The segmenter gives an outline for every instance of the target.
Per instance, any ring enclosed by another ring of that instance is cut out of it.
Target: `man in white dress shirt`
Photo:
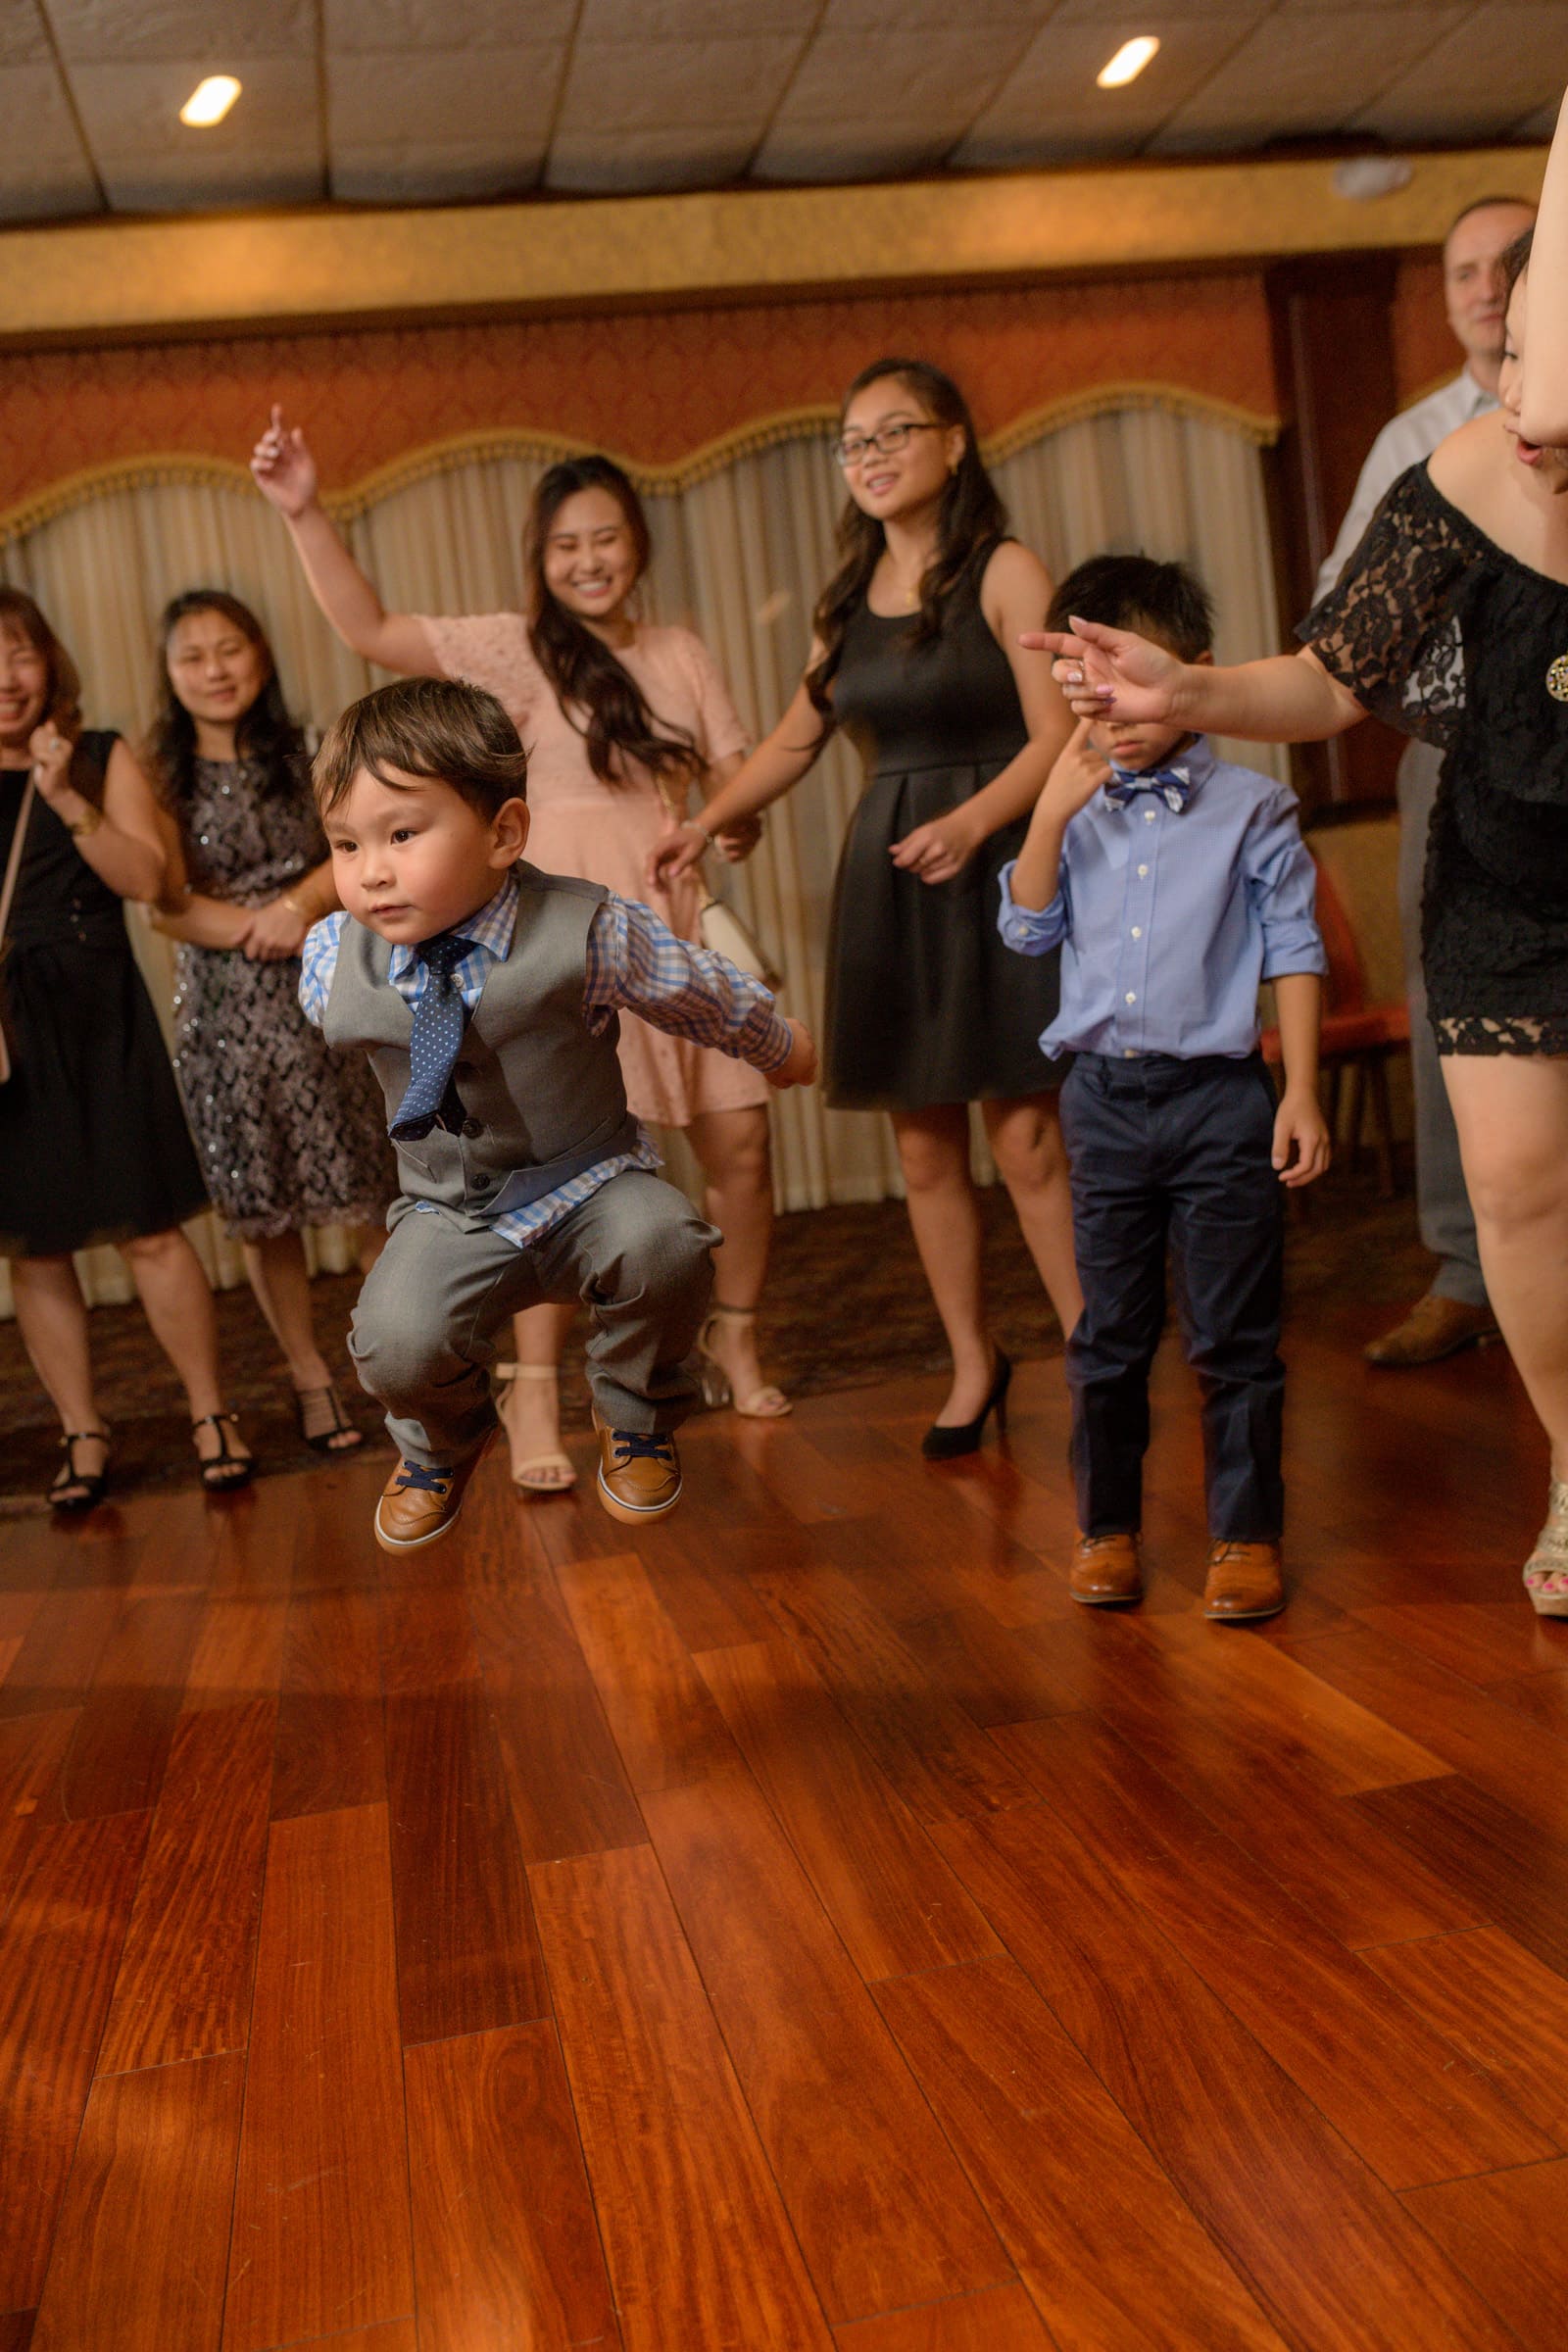
[[[1441,754],[1413,741],[1401,760],[1396,784],[1401,826],[1398,896],[1412,1036],[1418,1207],[1423,1244],[1440,1261],[1430,1289],[1395,1329],[1367,1348],[1369,1361],[1393,1369],[1426,1364],[1498,1336],[1484,1282],[1456,1136],[1426,1007],[1421,962],[1421,902],[1428,829],[1441,767]],[[1499,260],[1509,245],[1535,219],[1535,207],[1524,199],[1494,196],[1466,207],[1451,226],[1443,251],[1447,321],[1467,356],[1459,375],[1397,416],[1381,430],[1363,466],[1348,512],[1315,584],[1319,599],[1334,585],[1389,487],[1460,425],[1495,407],[1506,307]]]

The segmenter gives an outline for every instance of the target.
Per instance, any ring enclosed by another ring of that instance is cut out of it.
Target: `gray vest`
[[[403,1194],[486,1221],[501,1213],[525,1207],[611,1155],[632,1148],[639,1129],[628,1113],[616,1051],[618,1020],[612,1015],[598,1035],[590,1030],[583,1003],[588,933],[594,914],[609,894],[598,885],[515,865],[519,894],[513,942],[506,960],[492,964],[464,1033],[454,1076],[466,1116],[456,1134],[438,1125],[420,1140],[395,1142]],[[322,1027],[330,1047],[367,1050],[384,1094],[389,1128],[410,1083],[411,1009],[389,979],[391,945],[351,918],[345,921]]]

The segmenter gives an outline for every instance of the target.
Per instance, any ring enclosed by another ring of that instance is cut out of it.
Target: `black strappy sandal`
[[[345,1415],[334,1384],[330,1382],[323,1387],[294,1392],[301,1435],[308,1447],[324,1454],[346,1455],[357,1451],[364,1445],[364,1434]],[[348,1443],[334,1442],[347,1438]]]
[[[231,1412],[204,1415],[190,1424],[193,1435],[205,1426],[214,1426],[219,1438],[219,1451],[209,1458],[198,1453],[201,1484],[210,1493],[220,1494],[235,1491],[249,1484],[255,1473],[255,1460],[248,1455],[239,1455],[230,1450],[227,1428],[237,1426],[237,1417]]]
[[[96,1506],[103,1498],[107,1486],[109,1462],[108,1448],[111,1433],[107,1428],[64,1434],[59,1442],[67,1461],[48,1491],[48,1499],[53,1509],[62,1513],[82,1513]],[[105,1460],[96,1473],[86,1474],[76,1468],[74,1449],[77,1444],[91,1441],[103,1443],[106,1447]]]

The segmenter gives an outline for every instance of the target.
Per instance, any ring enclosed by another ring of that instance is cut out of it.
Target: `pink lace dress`
[[[607,785],[591,770],[582,732],[557,700],[532,652],[523,615],[505,612],[484,615],[421,618],[437,670],[494,693],[517,727],[529,759],[530,860],[543,869],[596,881],[623,897],[651,905],[681,938],[697,939],[696,882],[685,876],[671,893],[653,893],[647,881],[648,853],[670,822],[656,783],[643,772],[619,785]],[[654,1030],[634,1015],[621,1014],[619,1054],[630,1108],[639,1119],[683,1128],[699,1113],[765,1103],[772,1090],[750,1065]],[[749,749],[748,739],[712,659],[697,636],[679,627],[639,625],[634,645],[619,652],[657,721],[688,732],[709,763]]]

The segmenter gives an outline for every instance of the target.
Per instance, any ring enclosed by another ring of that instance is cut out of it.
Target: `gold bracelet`
[[[103,821],[102,811],[92,803],[84,802],[83,815],[75,822],[67,824],[68,831],[74,839],[89,835],[96,830]]]

